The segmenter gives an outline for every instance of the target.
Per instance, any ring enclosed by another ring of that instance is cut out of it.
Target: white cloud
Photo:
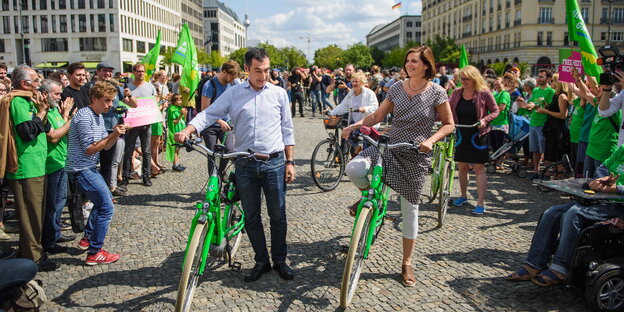
[[[315,50],[331,44],[336,44],[343,48],[354,43],[367,41],[365,37],[375,25],[389,23],[405,13],[405,9],[395,10],[390,9],[398,1],[394,0],[299,0],[297,1],[277,1],[281,12],[264,17],[254,17],[251,11],[252,25],[249,30],[250,39],[270,43],[278,47],[289,46],[294,46],[307,54],[311,61]],[[421,1],[416,1],[409,4],[408,10],[410,14],[420,13]],[[308,55],[308,47],[307,39],[310,35],[310,50]]]

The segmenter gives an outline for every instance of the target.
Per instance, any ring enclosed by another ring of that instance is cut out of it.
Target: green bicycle
[[[376,146],[379,152],[378,161],[372,172],[371,183],[369,189],[361,191],[362,197],[357,209],[347,257],[342,277],[340,301],[340,307],[346,309],[351,302],[356,291],[364,259],[368,258],[369,253],[371,246],[378,235],[382,226],[387,210],[387,204],[389,189],[382,179],[383,169],[383,160],[382,156],[386,149],[391,149],[405,147],[418,150],[418,144],[410,143],[405,143],[389,144],[389,138],[385,135],[381,135],[378,142],[361,132],[366,132],[366,127],[361,127],[359,133],[354,133],[369,142],[372,146]]]
[[[442,227],[444,223],[452,192],[453,182],[456,168],[454,158],[458,132],[456,129],[452,134],[437,142],[433,145],[432,152],[432,162],[430,171],[431,179],[429,194],[429,203],[433,203],[435,199],[439,197],[437,208],[438,220],[438,228]],[[479,123],[472,125],[462,125],[456,124],[456,128],[469,128],[477,126]]]
[[[195,138],[185,142],[183,146],[189,151],[196,151],[207,157],[213,156],[215,162],[208,183],[204,200],[196,203],[197,212],[192,220],[188,238],[177,295],[175,311],[190,311],[194,291],[200,277],[204,272],[208,264],[208,256],[214,257],[214,260],[227,261],[229,267],[240,271],[240,264],[233,261],[240,244],[244,227],[244,212],[238,203],[234,174],[232,171],[228,180],[224,185],[218,169],[222,160],[244,157],[251,159],[263,160],[268,159],[268,155],[254,153],[253,151],[245,152],[224,153],[226,148],[222,145],[215,145],[213,152],[202,144],[201,138]],[[199,151],[196,147],[198,147],[205,152]]]

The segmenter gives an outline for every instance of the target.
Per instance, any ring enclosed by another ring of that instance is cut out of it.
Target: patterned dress
[[[437,116],[436,107],[448,101],[446,91],[437,84],[432,84],[422,92],[411,99],[403,88],[402,83],[396,83],[390,87],[386,98],[394,104],[393,128],[386,134],[390,139],[390,144],[410,142],[420,143],[430,137],[434,122]],[[420,195],[430,166],[431,160],[429,156],[406,148],[397,148],[399,149],[386,150],[383,158],[385,162],[383,177],[385,183],[411,203],[418,204]],[[376,165],[378,158],[378,150],[374,147],[369,147],[358,156],[367,159],[371,164],[371,168]]]

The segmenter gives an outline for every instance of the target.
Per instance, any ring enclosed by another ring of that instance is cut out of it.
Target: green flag
[[[146,74],[144,80],[148,83],[156,68],[157,61],[160,54],[160,46],[161,32],[159,29],[158,32],[155,45],[144,57],[141,62],[145,66]]]
[[[199,83],[200,75],[198,70],[197,55],[196,49],[189,31],[188,25],[184,24],[179,37],[176,49],[172,58],[172,62],[179,64],[183,66],[180,82],[180,86],[184,87],[189,89],[189,100],[193,95]]]
[[[469,65],[468,57],[467,52],[464,45],[462,43],[461,50],[461,51],[459,63],[459,67],[460,69],[464,67]]]
[[[568,25],[568,33],[570,40],[579,42],[582,58],[582,63],[584,70],[587,74],[598,78],[601,72],[603,72],[601,67],[597,63],[598,57],[591,38],[590,36],[576,0],[566,0],[566,14]]]

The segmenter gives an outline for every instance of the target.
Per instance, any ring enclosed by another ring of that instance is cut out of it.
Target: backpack
[[[42,286],[43,284],[41,280],[31,280],[17,291],[17,295],[15,299],[11,300],[11,308],[7,310],[7,312],[36,311],[40,311],[40,308],[48,301],[44,290]]]

